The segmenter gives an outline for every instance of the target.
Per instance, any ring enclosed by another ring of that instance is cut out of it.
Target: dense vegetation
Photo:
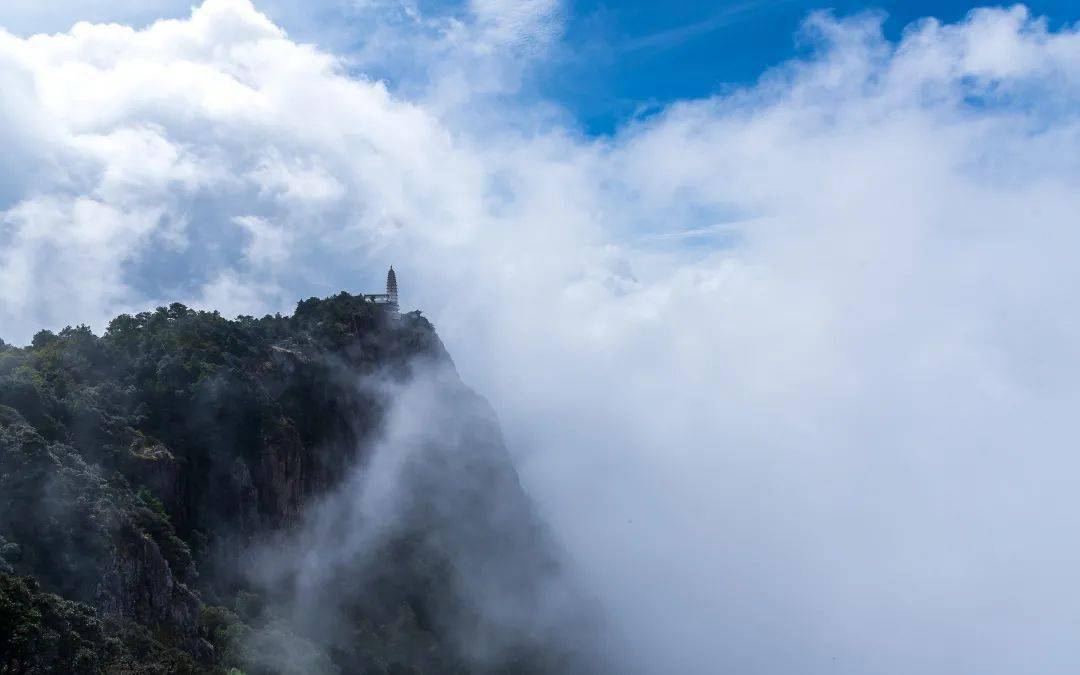
[[[348,626],[332,635],[297,623],[272,590],[253,581],[247,569],[251,547],[301,527],[308,506],[337,487],[379,432],[387,401],[376,389],[357,386],[359,377],[406,379],[417,360],[450,362],[430,324],[417,313],[398,316],[357,296],[301,301],[293,316],[227,318],[178,305],[113,320],[100,338],[84,326],[37,334],[26,349],[0,344],[0,673],[111,673],[440,672],[552,670],[555,662],[542,646],[526,645],[479,668],[460,647],[448,622],[464,620],[453,606],[447,536],[430,534],[451,520],[419,507],[408,525],[363,564],[340,570]],[[530,514],[494,428],[490,425],[466,442],[484,450],[478,457],[499,500],[517,502],[515,513]],[[484,496],[469,496],[473,530],[461,536],[480,541],[486,521],[475,516],[492,505]],[[538,571],[551,564],[542,554],[528,555]],[[530,526],[522,541],[535,542],[541,529]],[[472,396],[462,386],[453,396]]]

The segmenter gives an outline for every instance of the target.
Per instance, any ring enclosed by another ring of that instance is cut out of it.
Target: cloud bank
[[[350,469],[339,487],[310,506],[299,528],[278,534],[253,548],[244,569],[278,617],[283,617],[292,629],[335,652],[335,661],[350,673],[386,668],[375,653],[365,658],[356,647],[358,634],[378,632],[380,626],[416,622],[441,637],[437,641],[403,629],[400,650],[413,653],[412,666],[423,672],[522,672],[595,673],[607,669],[597,662],[594,610],[589,595],[564,576],[559,549],[522,490],[489,403],[462,385],[458,375],[448,362],[420,358],[410,361],[408,376],[367,376],[358,383],[363,399],[385,408],[377,440],[360,451],[366,457]],[[312,663],[296,672],[321,671]],[[268,652],[280,663],[281,649]]]
[[[404,305],[422,307],[438,326],[465,379],[494,402],[528,490],[607,611],[603,643],[621,672],[755,673],[1068,672],[1079,657],[1080,597],[1072,582],[1080,551],[1070,535],[1077,521],[1073,415],[1080,398],[1080,334],[1076,215],[1080,209],[1080,35],[1075,26],[1054,30],[1022,8],[976,10],[958,24],[913,23],[896,44],[882,38],[880,16],[810,15],[800,36],[807,56],[767,72],[756,85],[707,99],[678,102],[601,140],[583,137],[553,106],[514,104],[513,91],[558,40],[558,5],[475,2],[459,17],[431,19],[406,6],[393,36],[416,34],[404,47],[419,74],[400,92],[361,74],[388,43],[377,30],[353,60],[296,41],[245,0],[208,0],[189,16],[140,28],[82,23],[60,34],[0,38],[0,336],[24,344],[36,328],[102,322],[113,314],[178,299],[231,314],[287,311],[299,296],[377,288],[387,261],[399,269]]]

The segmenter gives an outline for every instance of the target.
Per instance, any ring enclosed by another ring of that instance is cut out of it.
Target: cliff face
[[[447,672],[559,670],[569,663],[541,631],[503,631],[498,614],[476,598],[504,592],[515,613],[536,610],[557,567],[543,531],[518,483],[487,405],[462,385],[433,329],[418,313],[397,316],[358,297],[345,295],[299,303],[295,316],[229,319],[179,306],[115,319],[101,338],[82,328],[40,333],[26,350],[0,346],[0,672],[292,672]],[[391,474],[397,501],[390,511],[357,510],[355,496],[380,489],[376,449],[396,433],[395,448],[408,447],[406,467]],[[431,393],[409,423],[426,433],[393,431],[401,410],[396,395],[416,381],[421,371]],[[463,568],[490,566],[481,590]],[[321,572],[313,583],[312,560]]]

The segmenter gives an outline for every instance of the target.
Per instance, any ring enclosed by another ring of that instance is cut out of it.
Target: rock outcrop
[[[566,671],[542,639],[526,645],[501,634],[482,608],[465,602],[469,582],[457,570],[465,556],[527,613],[555,564],[544,533],[520,487],[489,407],[462,385],[432,326],[417,313],[399,315],[358,296],[301,301],[294,316],[241,317],[234,321],[179,305],[115,319],[101,338],[83,327],[40,333],[25,350],[0,345],[0,672],[224,672],[233,667],[249,672],[369,672]],[[292,547],[342,483],[362,479],[369,452],[387,425],[388,394],[364,381],[407,383],[418,363],[435,364],[449,378],[439,395],[454,403],[428,414],[423,454],[427,465],[443,468],[412,475],[406,507],[371,550],[343,558],[326,578],[335,584],[296,598],[295,569],[267,586],[253,572],[254,556],[275,542]],[[301,620],[298,607],[309,599],[334,604],[336,626]],[[467,643],[470,638],[501,646],[478,661]]]

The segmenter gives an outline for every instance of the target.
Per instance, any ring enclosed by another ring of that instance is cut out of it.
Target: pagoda
[[[368,294],[364,297],[377,304],[386,305],[389,310],[395,313],[399,312],[398,293],[398,289],[396,273],[391,265],[387,275],[386,288],[386,293],[382,294]]]

